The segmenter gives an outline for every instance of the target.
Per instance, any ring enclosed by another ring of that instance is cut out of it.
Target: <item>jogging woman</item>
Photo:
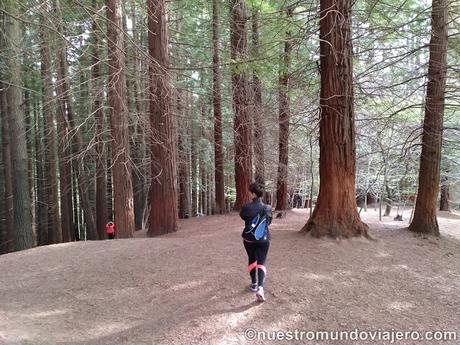
[[[268,226],[271,222],[272,216],[271,206],[263,203],[262,198],[264,190],[260,184],[253,183],[248,187],[252,197],[252,202],[245,204],[241,210],[240,216],[245,222],[245,227],[242,234],[244,246],[248,256],[248,269],[251,279],[250,290],[256,293],[257,300],[261,302],[265,301],[264,290],[264,283],[266,275],[266,268],[265,264],[269,248],[271,236],[268,230]],[[258,224],[262,224],[259,230],[258,229]],[[257,231],[260,231],[257,236]]]

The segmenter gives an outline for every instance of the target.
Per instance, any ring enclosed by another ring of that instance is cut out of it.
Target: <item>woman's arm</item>
[[[248,206],[244,205],[241,210],[240,213],[240,215],[241,219],[246,220],[247,216],[248,216],[247,213],[248,212],[247,207]]]
[[[271,205],[267,205],[269,204],[265,205],[266,211],[265,209],[266,213],[267,221],[267,225],[270,225],[272,220],[272,209]]]

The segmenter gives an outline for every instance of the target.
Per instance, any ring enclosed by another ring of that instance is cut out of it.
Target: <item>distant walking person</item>
[[[113,222],[111,221],[106,224],[106,232],[108,236],[108,239],[114,239],[115,231],[115,226]]]
[[[248,269],[251,279],[250,290],[256,293],[257,300],[261,302],[265,301],[264,290],[264,283],[266,275],[266,268],[265,264],[269,248],[271,238],[268,227],[272,219],[272,210],[270,205],[264,204],[261,198],[264,192],[263,187],[257,183],[252,183],[249,187],[253,201],[244,205],[240,213],[240,217],[245,221],[245,226],[242,235],[243,239],[243,243],[247,253],[249,262]]]

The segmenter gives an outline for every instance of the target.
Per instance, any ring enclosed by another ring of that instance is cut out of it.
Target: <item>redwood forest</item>
[[[390,343],[415,344],[424,339],[428,344],[459,344],[460,284],[460,2],[451,0],[0,0],[0,270],[0,344],[236,344],[302,341],[310,344],[368,344],[374,330],[412,333]],[[266,248],[262,257],[259,239],[247,240],[248,226],[258,230],[263,219]],[[364,330],[369,339],[359,338],[333,338],[332,331]],[[303,339],[294,338],[293,330],[306,331]],[[328,339],[318,339],[318,331],[328,331]],[[263,212],[254,218],[256,206],[263,205]],[[257,247],[252,260],[248,242]],[[390,344],[387,337],[376,344]]]

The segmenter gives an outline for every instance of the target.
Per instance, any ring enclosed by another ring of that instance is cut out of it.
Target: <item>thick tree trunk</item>
[[[7,86],[1,81],[0,81],[0,106],[1,128],[2,148],[1,152],[2,158],[2,185],[0,189],[2,195],[0,217],[1,224],[0,229],[2,233],[0,237],[0,254],[7,253],[13,251],[14,246],[13,237],[14,236],[13,229],[13,208],[12,185],[11,158],[11,154],[9,140],[9,129],[6,92]],[[6,14],[2,13],[0,16],[0,51],[4,51],[6,48],[5,28],[6,22],[5,18]],[[0,70],[0,80],[2,80],[4,79],[4,70]]]
[[[234,122],[234,150],[235,172],[236,198],[234,209],[239,210],[246,202],[250,200],[249,185],[252,181],[252,175],[251,124],[248,108],[248,93],[249,89],[247,72],[240,65],[244,65],[247,57],[247,32],[246,28],[247,18],[247,8],[244,0],[230,0],[231,19],[230,28],[231,52],[231,58],[235,64],[232,69],[232,84],[233,100]]]
[[[432,32],[430,44],[430,52],[424,123],[423,127],[422,146],[419,175],[418,192],[413,219],[409,227],[411,231],[439,236],[439,228],[436,216],[439,188],[443,121],[445,98],[445,94],[447,59],[447,40],[448,0],[434,0],[432,4]]]
[[[169,65],[167,25],[166,20],[166,7],[165,0],[148,0],[149,54],[151,58],[149,69],[150,87],[150,116],[152,136],[151,143],[151,174],[152,178],[150,194],[151,206],[148,236],[154,236],[177,231],[177,198],[175,161],[173,145],[172,121],[170,109],[171,87],[168,72]]]
[[[255,181],[263,185],[265,184],[265,161],[264,138],[264,119],[262,103],[262,88],[258,70],[254,68],[253,75],[253,113],[254,117],[253,121],[254,125],[254,148],[255,170]],[[255,9],[252,18],[252,26],[253,58],[258,59],[259,57],[259,11]]]
[[[4,152],[0,151],[0,255],[6,253],[7,239],[5,224],[4,220],[6,215],[5,204],[4,192],[5,186],[4,169],[4,164],[2,158]],[[6,115],[4,112],[3,95],[3,85],[0,81],[0,142],[2,142],[2,136],[3,138],[2,129],[2,124],[3,120]],[[3,50],[2,39],[0,35],[0,50]],[[3,20],[0,14],[0,28],[3,28],[2,24]]]
[[[105,138],[104,134],[105,126],[103,104],[103,98],[104,90],[101,75],[101,62],[99,56],[99,34],[98,24],[95,16],[92,23],[93,45],[92,71],[93,89],[93,100],[92,111],[94,114],[96,122],[96,143],[95,147],[96,153],[96,228],[98,233],[99,239],[106,239],[105,224],[109,221],[108,217],[107,198],[107,178],[106,173],[107,167],[106,162]],[[99,10],[98,1],[92,0],[92,6],[95,11]]]
[[[133,194],[131,176],[131,169],[129,163],[129,146],[128,111],[126,103],[125,55],[123,42],[122,23],[122,9],[120,0],[107,0],[107,15],[108,59],[109,69],[108,100],[110,108],[110,120],[112,140],[112,170],[114,201],[114,206],[116,233],[116,238],[127,238],[134,237],[135,226],[134,219],[134,215]]]
[[[44,178],[43,183],[45,188],[45,192],[47,212],[47,224],[46,233],[41,233],[39,237],[39,244],[44,244],[44,239],[48,240],[48,234],[55,234],[61,231],[61,221],[59,211],[59,198],[57,168],[56,141],[56,133],[54,123],[55,116],[54,113],[53,85],[51,65],[51,55],[49,45],[49,36],[47,27],[49,24],[48,17],[49,9],[46,7],[46,13],[41,18],[40,34],[41,56],[41,75],[43,83],[42,90],[43,94],[42,102],[43,106],[44,128],[44,142],[45,146],[44,155]]]
[[[6,88],[6,84],[0,83],[0,101],[2,120],[2,156],[3,166],[4,188],[4,208],[2,211],[2,216],[4,217],[5,221],[4,225],[5,233],[2,244],[1,252],[6,253],[14,251],[14,235],[13,198],[12,172],[11,159],[11,154],[9,129]]]
[[[7,211],[5,205],[6,201],[4,197],[5,195],[5,185],[4,166],[5,168],[4,155],[3,139],[4,135],[3,128],[3,123],[7,121],[6,118],[7,114],[6,107],[6,100],[4,96],[5,92],[5,87],[1,81],[0,82],[0,128],[1,132],[0,137],[2,138],[1,163],[0,165],[2,168],[0,172],[0,240],[0,255],[8,252],[7,248],[8,244],[7,234],[6,229],[6,221]],[[0,51],[3,51],[5,48],[4,31],[4,19],[5,14],[3,12],[0,16]],[[0,81],[3,79],[2,71],[0,71]]]
[[[224,171],[223,143],[222,124],[222,116],[221,93],[220,84],[221,80],[220,73],[219,38],[219,0],[213,0],[213,15],[212,30],[213,52],[213,100],[214,122],[214,158],[215,170],[216,212],[220,214],[225,213]]]
[[[355,192],[355,131],[353,101],[352,70],[351,19],[352,0],[320,0],[320,37],[321,79],[320,106],[321,110],[320,131],[320,189],[314,212],[301,231],[310,232],[313,237],[329,236],[337,238],[367,235],[368,226],[360,220],[356,207]]]
[[[279,101],[279,161],[278,168],[277,193],[276,210],[282,211],[287,209],[288,156],[289,134],[290,106],[289,87],[291,58],[290,54],[292,49],[290,28],[286,33],[283,57],[280,63],[278,97]],[[288,19],[292,18],[293,9],[289,7],[286,12]]]
[[[26,141],[25,120],[22,101],[23,101],[21,86],[22,84],[20,58],[22,54],[20,45],[18,46],[22,40],[22,33],[20,22],[14,18],[18,16],[18,12],[14,1],[9,1],[5,3],[7,13],[13,16],[5,15],[5,21],[6,63],[8,70],[5,74],[7,87],[6,96],[9,130],[12,173],[13,209],[14,249],[19,250],[27,249],[33,246],[31,199],[29,191],[27,145]]]

